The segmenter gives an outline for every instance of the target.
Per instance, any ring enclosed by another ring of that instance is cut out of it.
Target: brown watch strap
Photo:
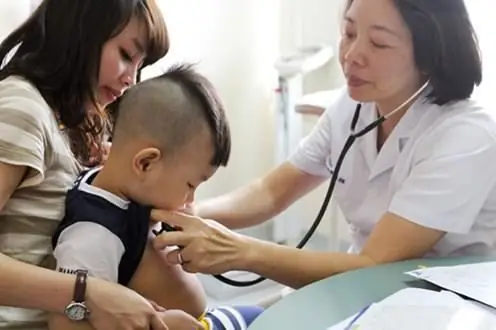
[[[78,303],[82,303],[85,301],[86,291],[87,278],[88,274],[87,270],[77,270],[76,273],[76,279],[73,298],[74,302]]]

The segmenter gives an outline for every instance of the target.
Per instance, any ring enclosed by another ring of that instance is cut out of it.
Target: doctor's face
[[[355,100],[361,102],[373,102],[393,108],[407,99],[421,86],[421,76],[416,67],[414,57],[412,36],[395,5],[393,0],[353,0],[346,10],[342,26],[342,36],[340,44],[340,61],[347,83],[350,96]]]

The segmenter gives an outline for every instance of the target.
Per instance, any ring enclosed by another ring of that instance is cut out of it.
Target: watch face
[[[85,319],[87,314],[87,309],[85,305],[80,303],[72,303],[66,308],[65,313],[68,318],[74,321],[80,321]]]

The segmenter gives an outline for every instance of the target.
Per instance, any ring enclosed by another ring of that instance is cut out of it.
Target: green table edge
[[[434,289],[438,288],[424,281],[417,280],[403,273],[421,266],[431,267],[436,266],[445,266],[492,261],[496,261],[496,257],[480,256],[482,257],[463,257],[418,259],[388,264],[351,271],[324,279],[308,285],[292,293],[269,308],[252,323],[249,330],[267,330],[276,329],[293,330],[310,329],[314,330],[325,329],[358,312],[362,307],[381,300],[398,290],[409,287],[416,287]]]

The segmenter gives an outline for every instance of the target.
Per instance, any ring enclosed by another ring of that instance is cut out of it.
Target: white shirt
[[[390,212],[422,226],[443,231],[447,233],[426,256],[482,255],[496,254],[496,124],[485,110],[472,101],[462,101],[440,107],[430,103],[421,96],[406,113],[378,152],[376,145],[377,129],[356,140],[343,162],[334,193],[334,197],[349,224],[352,241],[350,252],[355,253],[361,251],[373,228],[385,213]],[[350,132],[350,125],[357,102],[351,99],[345,90],[335,103],[327,109],[312,132],[300,144],[290,159],[291,163],[305,172],[319,176],[330,177],[329,169],[334,165]],[[377,118],[374,103],[365,103],[362,107],[356,129],[360,130]]]

